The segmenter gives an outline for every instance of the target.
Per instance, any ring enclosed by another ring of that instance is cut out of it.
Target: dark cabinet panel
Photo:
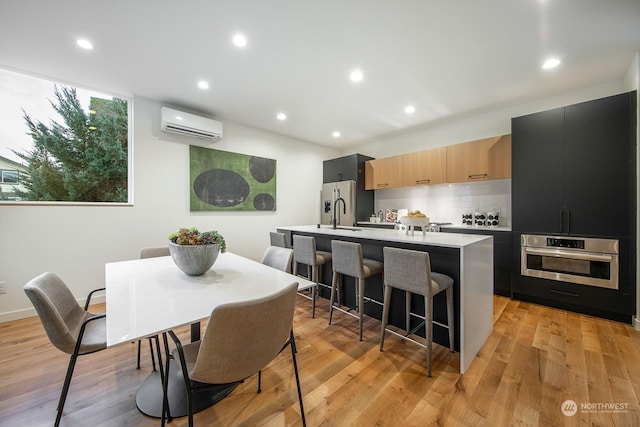
[[[633,229],[635,198],[635,91],[512,119],[512,210],[514,231],[538,233],[584,235],[609,237],[620,236],[629,236]]]
[[[627,93],[590,102],[565,107],[566,182],[565,208],[568,215],[566,233],[585,235],[628,236],[632,228],[631,217],[632,183],[630,179],[634,158],[633,151],[635,125],[632,129],[632,100]]]
[[[513,230],[533,232],[560,233],[564,198],[564,109],[561,108],[512,119],[512,218]]]
[[[361,178],[364,179],[364,166],[362,166],[362,176],[359,176],[359,163],[365,163],[363,162],[372,158],[369,157],[355,154],[334,159],[328,160],[323,162],[323,183],[337,182],[340,181],[353,180],[357,181]]]

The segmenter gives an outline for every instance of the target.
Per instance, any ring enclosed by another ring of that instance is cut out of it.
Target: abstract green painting
[[[276,211],[276,160],[195,146],[190,146],[190,211]]]

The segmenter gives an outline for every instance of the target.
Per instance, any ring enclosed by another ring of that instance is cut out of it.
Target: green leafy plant
[[[180,245],[194,245],[219,244],[221,253],[226,252],[226,243],[224,237],[215,230],[202,232],[199,232],[195,226],[190,228],[181,228],[176,232],[173,233],[168,236],[169,240],[174,243]]]

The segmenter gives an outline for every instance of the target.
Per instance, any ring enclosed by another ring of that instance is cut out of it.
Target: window
[[[132,173],[130,161],[130,102],[126,99],[22,74],[0,69],[0,112],[3,118],[3,125],[0,129],[0,184],[13,184],[1,188],[0,200],[15,202],[108,203],[127,203],[131,201],[129,184]]]
[[[4,183],[5,184],[18,184],[19,175],[19,171],[17,170],[0,170],[0,182]]]

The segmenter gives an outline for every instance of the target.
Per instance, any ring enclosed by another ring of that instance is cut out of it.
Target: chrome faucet
[[[333,226],[333,230],[337,228],[337,206],[339,201],[342,201],[343,207],[343,214],[347,215],[346,214],[346,203],[344,199],[340,197],[339,197],[334,200],[333,214],[333,218],[332,222]]]

